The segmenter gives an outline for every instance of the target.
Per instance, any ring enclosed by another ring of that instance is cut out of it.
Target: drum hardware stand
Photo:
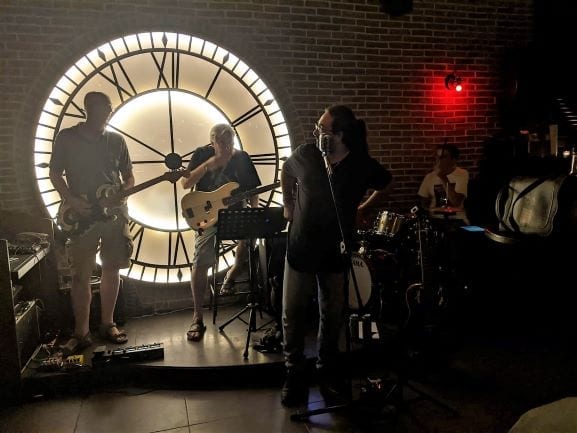
[[[271,236],[283,230],[286,223],[283,217],[283,208],[248,208],[237,210],[220,209],[219,213],[217,233],[215,237],[215,264],[218,263],[218,246],[221,240],[230,240],[249,239],[249,253],[248,257],[249,267],[249,285],[248,301],[245,307],[231,317],[218,327],[220,333],[232,322],[237,319],[248,325],[245,347],[242,358],[248,358],[248,349],[250,342],[251,333],[256,332],[274,322],[274,318],[257,328],[255,313],[257,309],[262,319],[262,310],[257,298],[257,292],[254,272],[252,244],[254,239]],[[246,322],[241,316],[248,311],[250,318]],[[213,272],[213,283],[216,288],[216,268]]]
[[[417,253],[420,276],[420,281],[410,284],[405,291],[405,299],[407,306],[408,314],[403,327],[407,328],[411,315],[409,296],[409,292],[413,290],[418,290],[417,299],[420,300],[420,293],[425,287],[425,279],[424,252],[422,240],[422,211],[416,206],[411,209],[412,213],[416,215],[417,235],[417,246],[418,244]]]
[[[406,365],[408,359],[400,359],[396,374],[397,378],[396,382],[391,388],[387,394],[385,400],[397,396],[397,401],[394,403],[399,406],[406,406],[408,402],[402,402],[403,388],[408,388],[419,396],[416,399],[428,401],[444,409],[449,412],[454,416],[460,416],[458,411],[446,403],[434,397],[430,394],[422,390],[409,382]],[[406,294],[407,308],[409,308],[409,314],[403,328],[407,327],[410,316],[410,309],[408,297],[408,292],[414,289],[420,292],[426,288],[425,281],[425,275],[424,252],[422,236],[422,211],[416,206],[411,209],[412,213],[416,214],[417,219],[418,247],[418,256],[420,275],[420,281],[410,284],[406,290]],[[404,332],[402,330],[399,334],[401,346],[400,351],[402,355],[406,355]]]

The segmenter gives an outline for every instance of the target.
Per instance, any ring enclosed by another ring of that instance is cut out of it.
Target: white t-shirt
[[[435,170],[426,175],[423,180],[418,191],[418,195],[426,199],[430,199],[430,208],[435,208],[445,205],[444,200],[447,196],[443,183]],[[447,176],[450,184],[455,184],[455,192],[462,194],[466,197],[467,195],[467,188],[469,177],[468,171],[457,166],[454,171]],[[463,219],[464,212],[462,212],[463,215],[457,215],[457,218]],[[463,205],[461,205],[459,209],[463,209]]]

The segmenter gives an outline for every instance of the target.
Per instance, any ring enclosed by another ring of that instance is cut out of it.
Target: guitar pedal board
[[[50,372],[67,371],[74,370],[81,367],[85,365],[84,355],[72,355],[67,357],[63,358],[59,356],[50,357],[42,360],[36,369],[39,372],[43,372],[45,373]]]
[[[93,351],[92,366],[100,366],[112,363],[135,361],[144,361],[158,359],[162,359],[164,356],[164,350],[163,343],[154,343],[137,346],[133,346],[111,350],[106,349],[106,346],[99,346]]]
[[[63,367],[64,363],[63,362],[62,357],[51,357],[42,360],[37,368],[37,371],[42,372],[51,372],[60,371]]]

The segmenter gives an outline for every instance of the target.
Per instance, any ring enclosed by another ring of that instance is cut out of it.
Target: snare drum
[[[383,235],[389,237],[395,237],[399,232],[405,223],[406,219],[404,215],[399,214],[389,211],[386,210],[379,212],[375,224],[374,231],[376,234]]]

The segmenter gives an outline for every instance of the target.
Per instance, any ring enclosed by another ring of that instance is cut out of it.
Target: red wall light
[[[457,92],[461,92],[463,88],[462,85],[462,81],[461,77],[457,75],[454,72],[449,74],[445,77],[445,87],[449,90],[455,91]]]

